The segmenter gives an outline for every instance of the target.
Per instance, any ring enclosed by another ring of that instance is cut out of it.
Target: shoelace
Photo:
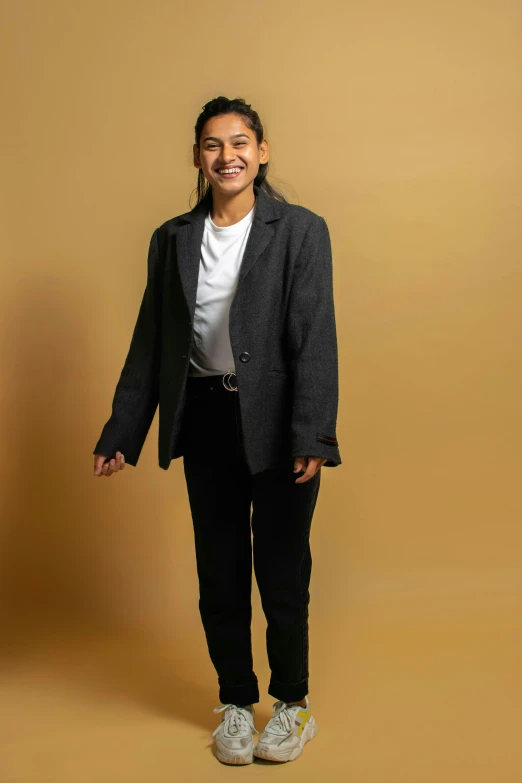
[[[268,728],[275,733],[286,734],[292,730],[295,722],[295,716],[290,711],[290,707],[286,702],[278,701],[272,706],[273,716],[269,722]]]
[[[255,726],[252,729],[241,709],[236,704],[225,704],[213,709],[216,714],[225,710],[227,711],[223,720],[210,735],[209,740],[218,733],[224,722],[224,729],[227,734],[235,735],[239,735],[245,725],[255,733],[259,733]]]

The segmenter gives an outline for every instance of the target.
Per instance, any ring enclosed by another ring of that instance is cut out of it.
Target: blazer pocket
[[[268,370],[269,373],[277,374],[288,375],[287,371],[285,369],[281,368],[273,368]]]

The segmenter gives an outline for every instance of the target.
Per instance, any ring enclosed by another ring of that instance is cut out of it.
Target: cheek
[[[248,166],[252,168],[256,167],[258,166],[259,158],[254,154],[250,153],[244,155],[244,159]]]
[[[212,168],[213,164],[213,158],[207,155],[201,155],[200,158],[204,170],[209,170]]]

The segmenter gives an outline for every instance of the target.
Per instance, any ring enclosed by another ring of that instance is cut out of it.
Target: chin
[[[233,183],[233,181],[229,181],[229,183],[217,183],[216,187],[224,192],[229,192],[227,193],[236,192],[240,192],[245,189],[251,186],[253,184],[250,182],[244,183],[238,184],[240,183]]]

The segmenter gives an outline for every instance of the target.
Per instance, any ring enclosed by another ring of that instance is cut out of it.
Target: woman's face
[[[253,188],[253,182],[258,172],[259,165],[268,161],[269,157],[268,142],[264,139],[258,147],[255,133],[249,129],[240,115],[234,114],[227,114],[214,117],[208,120],[203,129],[200,140],[200,149],[194,144],[194,166],[202,169],[203,173],[213,190],[224,194],[233,195],[247,188]],[[240,168],[239,172],[226,176],[221,169]]]

